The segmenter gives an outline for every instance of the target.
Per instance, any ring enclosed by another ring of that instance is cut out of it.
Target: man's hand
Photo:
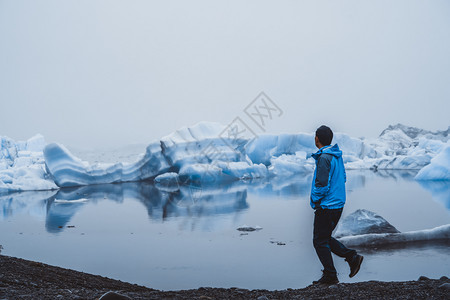
[[[313,205],[313,209],[316,209],[314,210],[321,208],[320,203],[320,201],[316,202],[313,201],[311,195],[310,197],[311,202]]]

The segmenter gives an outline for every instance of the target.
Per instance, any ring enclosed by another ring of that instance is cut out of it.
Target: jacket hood
[[[317,153],[312,154],[312,157],[317,160],[320,155],[324,153],[333,155],[334,156],[337,158],[341,157],[342,156],[342,152],[339,148],[338,144],[336,144],[332,146],[331,145],[323,147],[316,152]]]

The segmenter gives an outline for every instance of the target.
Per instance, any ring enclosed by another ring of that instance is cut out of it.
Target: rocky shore
[[[439,279],[420,278],[416,281],[398,282],[388,282],[372,281],[349,284],[345,283],[329,286],[311,286],[301,289],[291,289],[275,291],[261,290],[249,290],[237,288],[202,288],[189,290],[171,291],[161,291],[120,281],[76,271],[52,266],[36,262],[0,255],[0,299],[127,299],[273,299],[415,299],[450,299],[450,280],[445,275]]]

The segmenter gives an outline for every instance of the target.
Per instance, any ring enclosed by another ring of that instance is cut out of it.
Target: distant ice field
[[[99,152],[94,154],[70,149],[61,144],[56,143],[46,144],[43,136],[37,135],[26,141],[18,142],[6,137],[0,137],[0,193],[29,190],[50,190],[67,187],[150,180],[166,185],[187,184],[221,184],[228,182],[258,179],[283,178],[310,173],[314,168],[314,160],[310,155],[316,151],[313,133],[267,134],[251,137],[239,136],[222,124],[210,122],[201,122],[189,127],[184,127],[160,139],[149,143],[146,147],[134,146],[123,147],[120,151]],[[343,151],[343,158],[347,169],[398,170],[420,170],[415,180],[426,181],[450,181],[450,130],[432,132],[399,124],[386,128],[377,139],[354,138],[342,133],[335,133],[333,140]]]

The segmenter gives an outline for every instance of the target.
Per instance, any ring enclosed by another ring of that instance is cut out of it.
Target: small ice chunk
[[[238,231],[248,231],[248,232],[261,230],[262,228],[262,227],[255,225],[257,226],[250,226],[245,224],[237,228]]]

